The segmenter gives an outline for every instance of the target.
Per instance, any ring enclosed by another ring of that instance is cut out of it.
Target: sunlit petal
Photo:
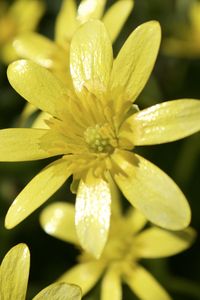
[[[0,161],[24,161],[41,159],[53,156],[60,153],[53,153],[48,151],[48,149],[44,149],[41,145],[42,140],[48,132],[48,130],[38,129],[32,129],[28,128],[22,129],[14,128],[16,129],[6,129],[0,130]]]
[[[10,207],[7,213],[5,221],[5,225],[8,230],[15,226],[23,220],[53,195],[63,184],[71,174],[69,167],[69,162],[64,159],[59,159],[49,165],[45,168],[28,183],[28,184],[16,198]]]
[[[71,72],[73,80],[74,85],[77,93],[83,92],[85,88],[96,95],[101,95],[106,92],[108,84],[112,63],[113,56],[112,55],[112,45],[104,26],[101,22],[96,20],[97,21],[91,21],[84,24],[80,28],[76,33],[72,41],[71,46],[70,56]]]
[[[33,105],[46,112],[60,119],[64,117],[66,110],[66,102],[68,99],[68,91],[66,87],[52,74],[46,69],[42,67],[31,61],[25,60],[19,60],[9,65],[8,70],[8,78],[11,84],[16,91],[29,102]]]
[[[110,87],[114,99],[119,99],[123,102],[128,100],[133,102],[137,97],[140,93],[145,85],[150,75],[154,65],[157,55],[160,43],[161,36],[161,32],[159,23],[155,21],[150,21],[139,26],[129,37],[121,49],[113,65]]]
[[[79,287],[75,285],[64,283],[54,283],[44,289],[32,299],[35,300],[81,300],[81,295],[82,295],[80,287]]]
[[[148,161],[138,155],[135,155],[126,151],[116,151],[112,156],[113,160],[122,172],[116,170],[114,178],[123,193],[133,206],[137,208],[145,215],[147,219],[156,224],[167,229],[176,230],[180,230],[188,226],[191,216],[190,208],[186,199],[176,184],[162,171],[157,167]]]
[[[111,195],[110,189],[108,183],[103,180],[94,177],[92,182],[86,182],[82,181],[80,182],[76,199],[75,214],[75,221],[77,233],[82,247],[87,251],[92,254],[97,258],[99,258],[104,248],[107,238],[109,230],[110,223],[110,219]]]
[[[30,264],[30,255],[28,247],[24,244],[19,244],[14,247],[7,253],[2,262],[0,269],[0,299],[10,300],[12,299],[25,300],[28,280]]]
[[[77,17],[79,21],[84,22],[85,22],[91,19],[100,19],[102,16],[103,12],[106,2],[106,0],[82,0],[78,8],[78,13]]]
[[[77,235],[75,229],[75,209],[73,205],[68,203],[61,202],[57,202],[52,204],[51,204],[45,208],[42,212],[40,216],[40,221],[41,225],[46,232],[51,235],[62,240],[78,245],[79,243],[77,237]]]
[[[186,99],[182,99],[161,103],[163,104],[158,104],[134,114],[125,121],[121,128],[120,132],[120,136],[129,140],[135,145],[144,145],[157,144],[174,141],[183,138],[196,132],[200,130],[200,100]]]

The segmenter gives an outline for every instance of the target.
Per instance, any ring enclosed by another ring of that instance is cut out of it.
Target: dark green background
[[[26,242],[31,251],[31,267],[28,294],[28,300],[41,289],[55,280],[59,275],[76,262],[76,256],[80,252],[71,245],[55,239],[45,234],[40,227],[38,222],[39,214],[44,205],[14,229],[9,231],[4,229],[4,218],[7,210],[15,197],[29,181],[48,162],[44,161],[21,163],[0,163],[0,258],[2,259],[6,252],[14,245],[20,242]],[[200,201],[199,197],[200,189],[200,133],[186,139],[176,142],[162,145],[136,148],[138,152],[156,164],[174,179],[187,197],[193,211],[192,226],[200,232]],[[165,56],[160,52],[151,78],[136,103],[142,108],[164,101],[181,98],[200,98],[200,54],[198,59],[182,59]],[[200,299],[200,241],[198,237],[195,244],[187,251],[168,259],[151,260],[142,262],[166,288],[175,300],[195,300]],[[164,37],[177,30],[180,22],[187,22],[187,8],[191,0],[135,0],[135,7],[122,32],[114,46],[115,55],[127,37],[135,27],[143,22],[154,19],[160,21]],[[0,63],[0,128],[15,127],[25,102],[9,85],[6,76],[6,66]],[[54,20],[61,4],[61,0],[46,0],[46,13],[39,26],[39,31],[53,39]],[[60,191],[59,191],[49,200],[47,204],[55,200],[74,201],[73,197],[69,191],[70,179]],[[98,299],[99,291],[98,284],[84,299]],[[125,285],[124,290],[124,299],[137,299]],[[108,1],[109,6],[115,1]]]

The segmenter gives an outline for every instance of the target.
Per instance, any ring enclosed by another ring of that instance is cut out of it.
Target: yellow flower
[[[175,37],[170,37],[165,39],[163,43],[163,51],[165,54],[174,56],[192,58],[196,58],[200,57],[200,2],[198,1],[193,1],[189,9],[189,25],[186,25],[178,31]]]
[[[70,67],[75,91],[69,89],[48,70],[31,61],[23,60],[12,63],[8,69],[8,77],[11,84],[16,91],[30,103],[53,116],[47,121],[48,129],[6,129],[0,131],[0,161],[21,161],[34,160],[63,155],[37,174],[17,197],[8,211],[5,222],[6,228],[12,228],[24,219],[44,202],[61,187],[68,178],[73,175],[72,191],[77,192],[76,203],[76,215],[75,220],[78,236],[84,249],[99,257],[106,242],[110,223],[112,188],[112,179],[132,205],[140,210],[151,222],[168,229],[179,230],[188,226],[190,219],[190,209],[186,199],[175,183],[162,171],[144,158],[132,152],[133,148],[138,145],[158,144],[175,140],[188,136],[200,129],[200,101],[191,99],[176,100],[156,105],[138,112],[133,104],[149,77],[156,58],[160,42],[160,28],[159,23],[153,21],[142,24],[131,34],[114,61],[111,42],[104,25],[100,21],[94,20],[86,23],[78,29],[71,43],[70,58]]]
[[[101,286],[101,300],[106,300],[113,299],[118,300],[122,299],[122,291],[121,282],[126,283],[141,300],[170,300],[171,298],[149,272],[142,267],[139,263],[139,259],[154,258],[159,258],[174,255],[188,248],[195,238],[195,233],[192,228],[188,228],[182,231],[174,232],[167,231],[153,226],[149,228],[142,230],[146,223],[146,219],[136,210],[130,208],[124,216],[119,207],[111,217],[111,225],[107,243],[100,259],[96,260],[84,251],[78,258],[79,263],[61,276],[59,280],[76,283],[81,286],[84,295],[96,284],[96,283],[103,274]],[[79,245],[75,230],[74,221],[75,211],[73,205],[62,202],[58,202],[48,206],[43,210],[40,220],[42,226],[47,233],[62,240]]]
[[[5,256],[1,264],[0,269],[0,299],[5,300],[24,300],[26,296],[30,265],[30,255],[28,247],[24,244],[18,244],[12,248]],[[64,283],[56,283],[52,284],[45,288],[34,297],[33,300],[70,300],[81,300],[81,289],[77,286],[69,284],[62,282]]]
[[[0,58],[7,64],[16,59],[19,58],[13,46],[13,41],[16,36],[23,33],[32,32],[36,27],[44,11],[44,7],[42,1],[38,0],[16,0],[9,8],[7,1],[1,1],[0,4]]]

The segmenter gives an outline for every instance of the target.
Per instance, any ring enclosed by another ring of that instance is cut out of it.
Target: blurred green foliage
[[[4,220],[6,212],[15,197],[26,184],[46,163],[44,160],[39,162],[15,163],[0,163],[0,238],[1,242],[0,257],[2,258],[11,247],[19,242],[27,243],[31,251],[31,264],[30,281],[28,294],[30,298],[45,286],[51,283],[69,267],[75,263],[79,251],[70,245],[46,235],[40,227],[38,221],[41,208],[14,229],[9,231],[4,228]],[[187,197],[193,211],[192,226],[200,233],[200,203],[199,199],[200,187],[200,133],[183,140],[172,143],[156,146],[142,147],[137,150],[167,173],[175,180]],[[199,83],[200,73],[200,59],[188,59],[169,57],[165,56],[160,52],[159,56],[152,75],[147,85],[137,101],[140,108],[149,106],[164,100],[170,100],[178,98],[200,98],[200,87]],[[190,250],[168,259],[144,261],[144,265],[148,267],[154,275],[172,295],[174,300],[195,300],[200,299],[200,239],[199,236]],[[114,46],[115,55],[127,37],[136,26],[143,22],[154,19],[161,23],[163,38],[178,29],[181,22],[187,22],[187,9],[193,0],[135,0],[135,7],[124,28]],[[0,64],[0,128],[15,127],[25,102],[9,85],[6,75],[6,66]],[[43,34],[52,38],[55,19],[61,4],[61,0],[46,0],[46,13],[40,24],[39,31]],[[55,200],[73,201],[74,197],[69,191],[70,179],[48,202]],[[99,299],[99,284],[84,298],[88,300]],[[124,286],[124,300],[136,299],[126,286]],[[108,1],[109,6],[115,1]]]

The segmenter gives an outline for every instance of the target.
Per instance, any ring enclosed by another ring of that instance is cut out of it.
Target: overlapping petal
[[[138,210],[131,207],[127,212],[126,215],[126,219],[130,227],[131,229],[132,227],[132,231],[134,234],[138,232],[146,225],[147,221],[147,220],[143,214]]]
[[[154,227],[146,230],[139,234],[135,239],[135,244],[137,248],[138,246],[139,256],[143,258],[153,258],[164,257],[174,255],[185,250],[190,247],[195,237],[195,232],[192,228],[188,228],[182,231],[172,232],[158,228]]]
[[[7,213],[5,221],[5,226],[9,229],[15,226],[23,220],[35,210],[40,206],[60,188],[71,174],[71,171],[69,167],[69,162],[64,159],[59,159],[49,165],[42,170],[39,174],[34,177],[16,198],[10,207]]]
[[[0,299],[12,299],[25,300],[26,293],[28,281],[29,272],[30,264],[30,255],[28,247],[24,244],[19,244],[14,247],[7,253],[2,262],[0,269]]]
[[[82,181],[80,182],[76,199],[75,212],[75,221],[77,233],[79,239],[82,247],[87,251],[92,254],[97,258],[99,258],[104,248],[107,238],[109,230],[110,223],[111,205],[111,194],[109,184],[105,181],[101,179],[93,177],[92,181],[87,182]]]
[[[129,271],[129,273],[124,277],[125,281],[133,292],[137,295],[139,299],[144,300],[153,300],[157,299],[168,300],[172,300],[171,298],[158,282],[154,279],[154,277],[143,268],[140,266],[136,266],[136,267]]]
[[[101,286],[101,300],[111,300],[109,299],[121,300],[122,298],[122,291],[121,280],[119,270],[117,267],[112,266],[108,268],[108,269],[104,275]]]
[[[114,62],[113,67],[111,78],[110,87],[111,92],[114,100],[115,98],[120,99],[123,103],[125,100],[134,102],[137,97],[140,93],[145,85],[150,75],[154,65],[157,55],[160,43],[161,35],[161,31],[159,23],[155,21],[150,21],[139,26],[133,32],[126,41]]]
[[[18,28],[18,32],[23,33],[21,32],[31,31],[35,29],[40,19],[44,12],[44,4],[42,1],[38,0],[32,0],[28,1],[24,0],[14,1],[14,3],[9,10],[9,14],[16,20]]]
[[[59,279],[60,282],[67,282],[74,283],[81,287],[83,295],[85,295],[96,283],[105,269],[105,264],[100,260],[93,260],[93,261],[82,263],[74,267],[62,275]]]
[[[64,118],[66,111],[66,102],[69,96],[67,88],[49,71],[42,67],[31,61],[25,60],[20,60],[11,64],[8,68],[8,78],[11,84],[16,91],[30,103],[33,105],[57,118],[61,119]]]
[[[125,138],[129,140],[135,145],[146,145],[157,144],[174,141],[183,138],[196,132],[200,130],[200,101],[191,99],[181,99],[177,100],[161,103],[163,104],[158,104],[134,114],[125,121],[120,130],[119,137]]]
[[[32,299],[34,300],[81,300],[81,290],[78,286],[65,283],[54,283],[44,289],[38,294]]]
[[[55,41],[60,45],[65,48],[68,47],[68,43],[70,42],[73,35],[78,25],[78,22],[76,18],[77,12],[76,1],[74,0],[63,0],[62,5],[62,6],[56,20],[55,35]]]
[[[118,1],[111,6],[105,14],[102,20],[107,29],[109,33],[109,35],[113,43],[115,41],[128,17],[133,7],[134,3],[134,1],[132,0],[124,0],[122,1]]]
[[[100,21],[94,20],[86,23],[79,28],[74,37],[71,43],[70,60],[70,65],[71,73],[74,85],[76,90],[78,94],[83,93],[85,89],[89,90],[89,91],[97,96],[103,95],[107,90],[112,63],[113,58],[111,41],[105,28],[103,24]]]
[[[45,158],[60,154],[55,152],[49,152],[47,148],[46,149],[42,148],[41,144],[42,140],[48,132],[48,130],[38,129],[31,129],[27,128],[21,129],[16,128],[14,129],[6,129],[0,130],[0,161],[21,161],[36,160]]]
[[[134,206],[138,209],[145,215],[147,219],[159,226],[173,230],[180,230],[188,226],[191,216],[189,205],[183,194],[176,184],[162,171],[157,167],[148,161],[138,155],[135,155],[126,151],[117,151],[112,155],[112,159],[119,169],[113,171],[113,175],[116,182],[125,196],[130,202]],[[114,169],[115,165],[113,165]]]
[[[40,222],[44,230],[49,234],[55,237],[60,239],[74,244],[79,245],[76,232],[75,229],[75,210],[73,205],[68,203],[61,202],[57,202],[48,206],[43,210],[41,215],[40,216]]]
[[[19,57],[23,57],[25,59],[30,59],[35,62],[44,67],[49,69],[55,67],[56,63],[59,59],[62,61],[62,51],[56,44],[46,37],[36,33],[27,33],[25,34],[20,35],[14,40],[13,45],[14,47],[19,56]]]
[[[105,7],[106,1],[107,0],[82,0],[78,8],[78,12],[77,17],[80,22],[85,22],[92,19],[101,19]]]

